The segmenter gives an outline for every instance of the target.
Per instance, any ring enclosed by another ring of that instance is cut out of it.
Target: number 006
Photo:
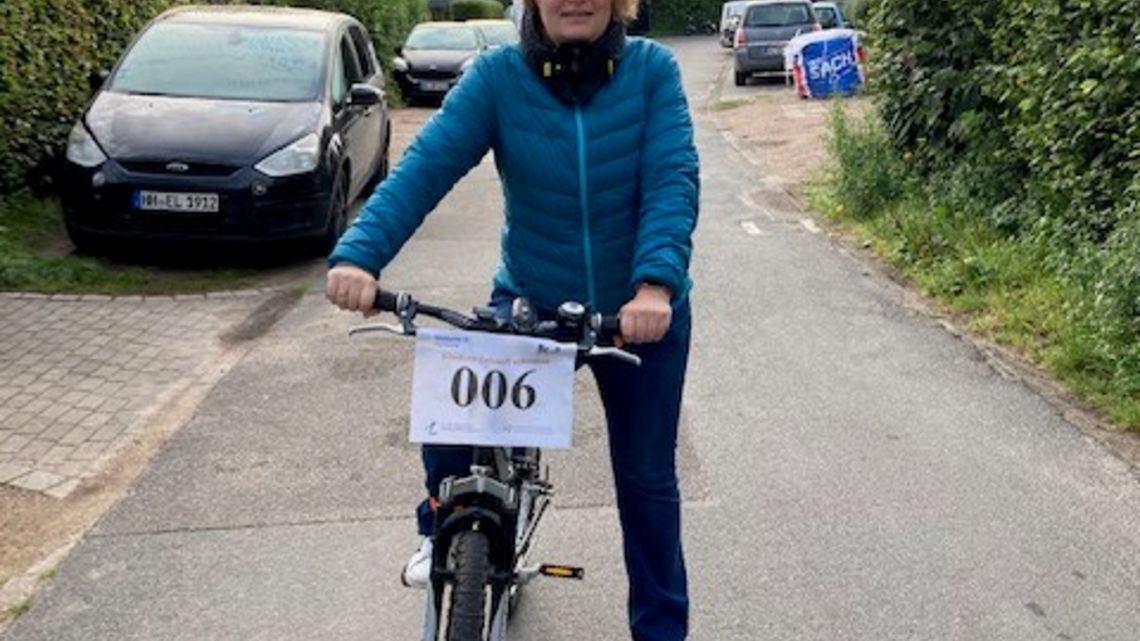
[[[488,408],[496,410],[502,407],[508,400],[508,393],[511,404],[519,410],[527,410],[536,403],[536,391],[532,386],[525,384],[526,378],[535,371],[530,370],[522,374],[514,383],[510,385],[507,375],[498,370],[490,370],[484,378],[481,385],[477,374],[468,367],[462,367],[455,372],[451,384],[451,398],[458,407],[467,407],[480,398]]]

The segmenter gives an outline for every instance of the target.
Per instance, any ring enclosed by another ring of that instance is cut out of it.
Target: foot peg
[[[583,580],[585,571],[584,568],[561,565],[544,564],[539,566],[538,571],[541,575],[550,577]]]

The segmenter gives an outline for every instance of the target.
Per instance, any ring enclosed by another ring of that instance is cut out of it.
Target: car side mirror
[[[371,85],[363,83],[353,84],[350,90],[348,100],[348,105],[356,107],[368,107],[383,103],[384,98],[384,92],[380,89]]]
[[[398,56],[403,57],[403,46],[402,46],[397,45],[394,49],[395,54]]]
[[[105,83],[110,74],[108,70],[104,69],[100,69],[91,72],[88,77],[88,83],[92,92],[96,92],[100,90]]]

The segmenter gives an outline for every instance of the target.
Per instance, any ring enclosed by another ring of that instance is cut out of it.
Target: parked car
[[[742,21],[736,32],[734,42],[734,78],[736,86],[744,86],[752,75],[775,75],[786,76],[784,49],[790,40],[801,33],[821,29],[810,2],[806,0],[754,0],[745,7]]]
[[[818,21],[823,29],[847,28],[851,26],[846,17],[840,5],[834,2],[813,2],[813,7]]]
[[[422,98],[442,98],[458,81],[462,74],[488,46],[481,30],[466,22],[428,22],[416,25],[401,47],[397,48],[397,57],[393,60],[394,74],[406,98],[413,101]]]
[[[68,232],[78,248],[92,248],[104,238],[127,239],[230,240],[311,239],[328,249],[339,237],[347,223],[349,205],[364,189],[387,173],[390,126],[384,100],[384,80],[368,34],[360,23],[345,15],[315,11],[261,7],[181,7],[162,14],[144,28],[106,78],[70,133],[61,189]]]
[[[495,48],[516,43],[520,40],[519,32],[512,20],[496,20],[479,19],[475,20],[468,20],[466,24],[471,24],[481,31],[488,48]]]
[[[748,0],[732,0],[723,4],[719,28],[721,46],[727,48],[732,48],[734,40],[735,33],[745,6],[748,4]]]

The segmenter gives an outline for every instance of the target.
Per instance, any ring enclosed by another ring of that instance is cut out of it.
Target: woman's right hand
[[[326,296],[331,303],[344,310],[361,312],[366,316],[371,316],[377,312],[373,308],[374,301],[379,284],[377,279],[366,271],[354,265],[342,263],[330,269],[327,278]]]

